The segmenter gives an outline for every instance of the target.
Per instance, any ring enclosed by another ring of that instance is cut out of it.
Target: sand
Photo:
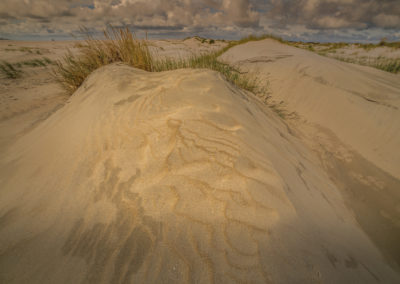
[[[225,41],[215,40],[214,43],[209,43],[209,41],[202,42],[202,39],[194,37],[183,40],[149,40],[150,51],[157,57],[164,58],[178,58],[176,59],[187,58],[195,55],[202,54],[217,51],[229,44]]]
[[[398,179],[400,178],[400,151],[392,151],[400,145],[400,75],[393,74],[368,67],[341,62],[334,59],[323,57],[311,52],[281,44],[273,40],[262,41],[250,43],[233,48],[223,55],[222,59],[234,64],[239,64],[243,68],[248,69],[269,81],[273,101],[282,102],[289,112],[294,111],[306,120],[331,130],[340,140],[354,149],[370,161]]]
[[[393,74],[372,68],[343,62],[321,56],[311,52],[281,44],[273,40],[266,40],[235,47],[223,55],[222,59],[237,65],[260,78],[269,82],[270,100],[284,109],[286,113],[295,113],[288,121],[311,150],[317,153],[323,167],[347,200],[347,204],[354,212],[359,223],[379,247],[392,264],[398,271],[400,262],[400,246],[398,242],[400,238],[400,152],[396,150],[400,147],[400,74]]]
[[[269,79],[272,99],[282,100],[289,111],[296,111],[296,117],[284,120],[256,97],[231,85],[218,73],[207,70],[179,70],[152,74],[117,63],[96,70],[70,98],[62,97],[62,92],[52,80],[37,87],[46,92],[24,98],[22,90],[18,101],[8,100],[7,116],[1,121],[0,172],[0,283],[341,283],[398,283],[400,279],[396,242],[399,226],[398,161],[397,157],[399,86],[394,75],[365,67],[350,65],[270,41],[263,41],[233,48],[223,57]],[[40,99],[47,100],[35,110],[12,114],[17,107]],[[17,82],[11,84],[4,94],[15,96]],[[347,91],[357,87],[359,95]]]

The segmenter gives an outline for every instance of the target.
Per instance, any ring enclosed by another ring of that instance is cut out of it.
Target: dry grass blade
[[[62,60],[57,62],[53,73],[56,79],[70,95],[83,83],[83,82],[88,75],[99,67],[116,62],[122,62],[134,67],[148,71],[152,71],[152,58],[146,42],[138,39],[130,32],[128,28],[122,29],[116,29],[112,27],[104,31],[104,39],[95,39],[86,28],[82,28],[81,30],[85,38],[84,42],[75,46],[80,53],[74,54],[69,50]]]
[[[264,88],[259,86],[261,85],[257,78],[253,76],[249,76],[244,74],[237,69],[230,65],[225,63],[218,60],[218,56],[222,53],[220,51],[212,53],[204,54],[190,57],[186,59],[173,59],[169,58],[153,62],[153,71],[159,72],[164,71],[186,68],[199,69],[208,69],[216,71],[222,74],[226,79],[228,81],[238,87],[256,94],[260,93],[265,92]]]
[[[218,57],[229,49],[237,45],[252,41],[261,40],[272,36],[262,36],[260,37],[250,36],[239,41],[231,41],[228,46],[218,51],[210,53],[197,55],[184,59],[172,59],[154,60],[149,50],[147,41],[142,41],[137,39],[134,34],[130,32],[128,28],[118,29],[111,27],[104,31],[104,39],[95,39],[91,34],[88,29],[82,28],[81,30],[85,37],[84,42],[75,46],[80,53],[74,54],[69,50],[62,60],[57,62],[53,73],[56,79],[69,94],[72,94],[94,70],[102,66],[116,62],[122,62],[134,67],[153,72],[165,71],[186,68],[199,68],[210,69],[219,72],[230,82],[238,87],[254,93],[264,98],[268,98],[266,89],[256,77],[243,74],[240,70],[218,60]]]
[[[80,53],[74,54],[69,50],[62,61],[56,62],[56,67],[53,72],[56,79],[69,94],[73,93],[93,71],[102,66],[116,62],[122,62],[134,67],[147,71],[156,72],[172,70],[184,68],[192,68],[196,69],[200,68],[209,69],[219,72],[230,82],[238,87],[254,93],[263,98],[267,98],[266,89],[256,77],[244,74],[237,69],[229,65],[218,60],[218,57],[229,49],[237,45],[252,41],[261,40],[272,36],[263,36],[259,37],[251,36],[238,41],[231,41],[228,46],[218,51],[210,53],[197,55],[184,59],[172,59],[154,60],[149,50],[147,41],[138,40],[133,33],[130,32],[128,28],[120,29],[111,28],[104,31],[104,39],[95,39],[86,28],[82,28],[81,30],[85,37],[84,42],[75,46]]]
[[[56,79],[70,95],[80,86],[88,75],[96,69],[102,66],[116,62],[123,62],[131,66],[148,71],[153,71],[157,72],[177,69],[182,68],[205,68],[217,71],[224,75],[228,81],[242,88],[252,92],[259,90],[257,80],[244,75],[234,68],[217,60],[218,56],[232,47],[238,44],[256,40],[264,39],[266,37],[249,37],[239,41],[232,42],[225,48],[217,52],[199,55],[186,59],[167,59],[159,61],[154,60],[149,50],[147,42],[139,40],[130,32],[128,28],[120,29],[110,28],[104,31],[104,39],[95,39],[86,28],[80,29],[85,36],[84,43],[75,45],[79,52],[76,56],[70,51],[65,55],[62,61],[58,61],[54,72]]]

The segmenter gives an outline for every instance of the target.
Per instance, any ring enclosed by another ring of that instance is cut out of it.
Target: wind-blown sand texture
[[[220,74],[207,70],[180,70],[150,74],[118,63],[96,70],[72,96],[56,109],[39,108],[45,117],[25,129],[13,120],[21,116],[15,115],[0,122],[2,133],[0,162],[0,283],[328,283],[398,283],[400,279],[398,264],[399,186],[397,153],[399,86],[395,75],[369,68],[350,65],[266,40],[232,48],[225,57],[250,69],[254,67],[270,80],[273,99],[284,100],[287,108],[298,113],[298,119],[284,122],[269,108],[251,94],[242,91],[225,81]],[[357,86],[359,94],[348,92]],[[372,139],[374,130],[381,139]],[[394,119],[390,125],[383,127],[390,118]],[[370,147],[377,147],[377,153],[369,151]],[[14,124],[19,134],[11,132]],[[315,80],[315,71],[322,78]],[[363,81],[370,87],[360,87]],[[353,84],[346,80],[352,75]],[[351,129],[357,121],[359,128]],[[241,48],[247,49],[247,58]],[[368,111],[373,118],[363,114]]]

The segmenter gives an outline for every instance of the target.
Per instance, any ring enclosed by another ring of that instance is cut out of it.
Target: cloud
[[[83,25],[89,28],[102,29],[107,24],[112,24],[116,26],[125,25],[141,29],[156,30],[205,30],[218,28],[224,31],[228,26],[232,29],[249,28],[257,29],[259,25],[259,13],[249,0],[141,0],[60,0],[55,1],[49,0],[1,0],[0,5],[0,15],[6,19],[13,19],[6,28],[1,28],[0,33],[16,33],[25,31],[25,23],[31,23],[33,28],[42,23],[43,30],[61,30],[68,32],[76,30]]]
[[[85,26],[91,30],[101,31],[108,24],[115,26],[128,26],[137,32],[148,30],[150,36],[165,37],[181,37],[194,34],[227,38],[236,38],[253,33],[269,33],[280,34],[286,37],[298,38],[302,35],[320,37],[324,32],[326,37],[336,37],[336,35],[351,35],[355,30],[361,37],[366,35],[363,31],[368,30],[375,35],[380,33],[384,36],[393,35],[398,38],[400,27],[400,0],[56,0],[0,0],[0,18],[3,22],[0,26],[0,37],[47,36],[76,34],[80,26]]]
[[[376,28],[400,28],[400,0],[304,0],[295,0],[291,1],[285,0],[270,0],[271,8],[267,15],[276,20],[279,25],[283,26],[299,24],[303,25],[310,29],[341,29],[352,28],[357,29]]]
[[[389,28],[399,28],[400,26],[400,14],[396,15],[388,15],[381,13],[373,17],[373,23],[374,23],[378,26]]]

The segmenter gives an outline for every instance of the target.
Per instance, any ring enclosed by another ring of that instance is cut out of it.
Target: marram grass
[[[20,77],[22,72],[22,71],[16,68],[10,63],[6,61],[2,61],[0,64],[0,73],[2,73],[6,78],[11,79],[15,79]]]
[[[243,74],[238,70],[231,66],[218,60],[219,52],[212,53],[195,56],[190,57],[186,59],[176,59],[168,58],[155,61],[153,67],[153,71],[157,72],[164,71],[187,68],[198,69],[208,69],[216,71],[222,74],[226,79],[226,80],[242,89],[255,93],[263,92],[264,90],[260,85],[258,80],[256,77]]]
[[[119,29],[111,28],[104,31],[105,40],[96,39],[85,29],[81,29],[85,36],[85,41],[74,46],[79,50],[78,54],[73,54],[69,49],[62,61],[57,61],[54,73],[56,79],[69,94],[72,94],[92,72],[102,66],[117,62],[123,62],[131,66],[148,71],[152,71],[152,64],[153,60],[146,42],[139,40],[127,29]]]
[[[102,66],[117,62],[122,62],[128,65],[144,70],[152,72],[158,72],[186,68],[201,68],[210,69],[219,72],[225,76],[228,81],[241,88],[254,93],[266,91],[260,86],[259,82],[255,77],[251,77],[242,73],[233,67],[217,60],[218,56],[232,47],[238,44],[253,40],[259,40],[264,38],[249,37],[240,41],[229,42],[228,46],[219,51],[211,53],[198,55],[185,59],[174,59],[170,58],[162,59],[155,59],[150,52],[147,41],[138,39],[130,32],[128,28],[118,29],[112,27],[104,31],[105,39],[101,40],[91,36],[88,30],[83,28],[82,31],[85,37],[84,42],[76,45],[78,53],[74,54],[69,50],[62,60],[57,62],[53,73],[56,79],[71,96],[74,92],[93,71]]]

